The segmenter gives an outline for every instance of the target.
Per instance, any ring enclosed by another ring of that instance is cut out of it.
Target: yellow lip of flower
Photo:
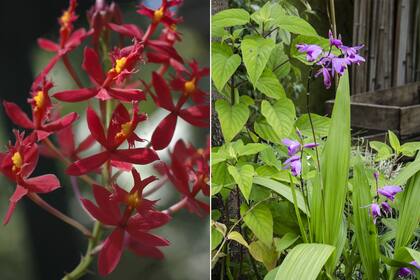
[[[110,70],[113,71],[118,74],[119,74],[123,71],[127,61],[127,58],[125,57],[123,57],[119,59],[116,59],[114,68]]]
[[[141,198],[138,193],[139,192],[134,192],[136,193],[130,194],[128,195],[127,202],[128,206],[130,206],[132,208],[137,208],[141,202]]]
[[[121,140],[126,138],[131,132],[132,128],[132,122],[130,121],[121,125],[121,130],[117,134],[115,137],[117,140]]]
[[[71,13],[68,11],[64,11],[63,15],[61,16],[61,20],[63,24],[64,25],[68,25],[71,19]]]
[[[158,10],[154,11],[154,15],[153,20],[154,22],[158,22],[163,18],[164,14],[164,12],[163,7],[159,8]]]
[[[45,102],[45,98],[44,93],[43,91],[38,91],[36,95],[35,95],[33,99],[34,99],[35,105],[35,111],[37,111],[43,107]]]
[[[186,93],[190,93],[194,91],[196,88],[196,78],[193,78],[193,79],[184,83],[184,88],[186,92]]]
[[[12,171],[13,169],[13,172],[19,171],[22,167],[23,163],[23,159],[21,154],[19,152],[15,152],[12,157],[11,159],[13,164]]]

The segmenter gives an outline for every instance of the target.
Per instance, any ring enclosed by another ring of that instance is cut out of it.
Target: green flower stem
[[[94,225],[94,230],[93,228],[92,236],[89,241],[87,250],[85,256],[83,256],[78,266],[71,272],[62,278],[62,280],[75,280],[79,279],[85,275],[88,271],[89,267],[91,264],[93,260],[93,251],[98,244],[98,242],[100,239],[101,227],[101,223],[97,220]]]
[[[289,173],[290,181],[290,187],[292,192],[293,200],[294,207],[295,211],[298,221],[298,223],[302,237],[304,243],[308,243],[308,240],[306,232],[301,219],[300,212],[298,208],[296,191],[293,183],[293,179]]]

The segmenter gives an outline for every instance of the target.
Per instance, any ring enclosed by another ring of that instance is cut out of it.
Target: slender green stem
[[[293,179],[291,175],[289,173],[290,181],[290,186],[292,193],[294,206],[296,217],[297,215],[298,223],[304,243],[308,243],[308,240],[306,232],[304,227],[302,221],[298,207],[296,191],[293,183]]]
[[[83,88],[83,85],[80,79],[77,74],[77,73],[74,69],[67,55],[64,55],[62,58],[63,63],[65,66],[65,67],[72,78],[79,88]]]
[[[75,280],[79,279],[84,276],[87,272],[87,271],[93,260],[93,251],[98,244],[99,240],[100,240],[101,226],[100,222],[96,221],[94,225],[92,236],[89,241],[87,250],[85,256],[83,256],[81,261],[77,267],[71,272],[63,277],[62,280]]]

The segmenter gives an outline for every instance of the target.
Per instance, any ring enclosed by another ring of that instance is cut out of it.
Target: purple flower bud
[[[316,60],[323,51],[323,50],[320,46],[312,44],[308,45],[309,44],[298,44],[296,46],[299,52],[306,53],[306,59],[310,62],[312,62]]]
[[[330,70],[325,67],[322,67],[315,75],[315,77],[318,77],[321,73],[323,76],[324,85],[328,90],[331,87],[332,83],[332,79],[330,74]]]
[[[297,153],[301,148],[301,144],[297,141],[292,140],[287,138],[286,138],[282,140],[282,142],[286,147],[287,145],[288,151],[288,155],[291,156]]]
[[[379,172],[375,171],[373,174],[374,178],[375,178],[376,182],[378,182],[379,176]]]
[[[382,188],[378,189],[378,194],[379,194],[386,197],[392,201],[394,200],[396,194],[402,191],[401,187],[397,186],[385,186]]]
[[[296,128],[296,132],[299,138],[302,139],[303,139],[303,135],[302,134],[298,128]]]
[[[392,213],[392,209],[388,203],[386,202],[382,202],[381,205],[381,207],[384,213],[386,214],[390,214]]]
[[[309,144],[305,144],[304,147],[305,148],[311,149],[316,147],[320,145],[317,143],[307,143]]]
[[[378,216],[381,216],[380,209],[379,205],[375,203],[373,203],[369,206],[371,206],[371,214],[374,220],[375,225],[376,224],[376,220]]]
[[[412,270],[406,267],[403,267],[398,270],[398,275],[401,277],[406,277],[412,274],[414,272],[410,271]]]
[[[340,35],[338,39],[333,37],[332,31],[330,29],[329,31],[329,40],[330,46],[334,46],[338,48],[339,48],[343,45],[342,42],[341,37]]]

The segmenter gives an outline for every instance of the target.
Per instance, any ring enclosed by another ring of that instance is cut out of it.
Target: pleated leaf
[[[340,80],[336,95],[335,104],[333,110],[330,127],[327,140],[321,158],[321,165],[322,179],[324,194],[324,208],[325,216],[323,236],[324,243],[332,245],[339,248],[338,244],[340,240],[340,232],[343,220],[343,212],[347,189],[349,168],[350,148],[350,101],[348,72],[346,71]],[[327,270],[331,275],[334,269],[336,257],[333,257],[327,266]],[[341,254],[341,252],[336,252],[333,254]]]
[[[292,280],[316,280],[322,268],[335,249],[334,247],[329,245],[312,243],[313,244],[300,244],[293,248],[286,257],[282,264],[280,266],[277,272],[275,280],[285,280],[283,279]]]
[[[358,250],[362,261],[363,269],[367,279],[371,280],[375,280],[379,279],[379,256],[378,237],[376,227],[373,222],[372,216],[368,213],[370,208],[365,206],[370,204],[372,200],[371,197],[369,181],[366,175],[365,167],[360,157],[354,169],[353,193],[352,198],[353,203],[355,236]]]

